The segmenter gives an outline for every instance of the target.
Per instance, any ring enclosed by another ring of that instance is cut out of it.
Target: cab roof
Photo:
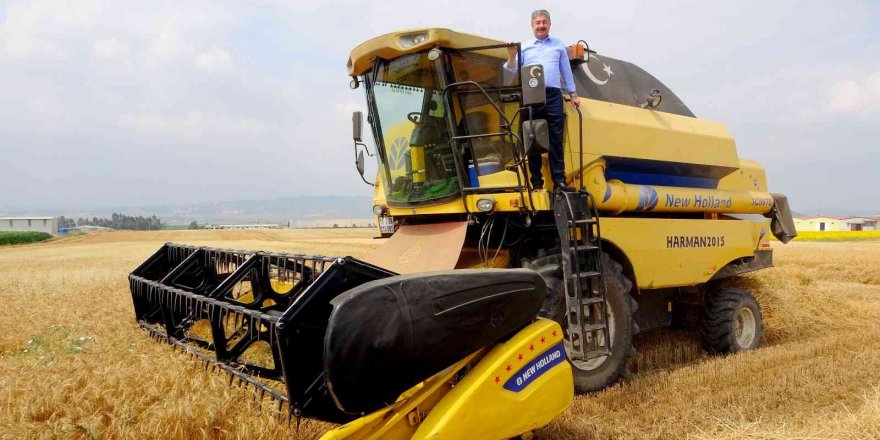
[[[406,54],[418,52],[437,46],[455,49],[505,44],[505,42],[471,34],[453,31],[445,28],[422,28],[401,30],[373,38],[362,43],[352,50],[347,65],[347,71],[350,76],[357,76],[362,74],[372,67],[372,60],[377,57],[384,59],[392,59]]]

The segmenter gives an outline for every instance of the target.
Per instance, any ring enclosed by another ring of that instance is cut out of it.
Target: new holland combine
[[[566,409],[574,394],[601,389],[624,377],[636,332],[698,320],[705,349],[711,353],[732,353],[758,347],[762,334],[762,314],[750,293],[723,285],[723,280],[772,265],[771,233],[784,243],[796,236],[785,196],[768,193],[764,169],[756,162],[738,158],[733,138],[721,124],[697,118],[671,90],[636,65],[594,53],[582,41],[568,49],[582,107],[566,104],[565,163],[570,192],[530,187],[526,165],[548,147],[546,121],[532,118],[531,107],[545,102],[541,66],[523,66],[516,75],[503,68],[507,43],[444,29],[419,29],[382,35],[353,48],[347,66],[353,88],[364,88],[374,154],[363,144],[363,114],[353,114],[356,165],[364,179],[364,151],[377,158],[373,211],[385,242],[370,256],[360,259],[166,245],[129,276],[135,311],[140,326],[274,398],[294,415],[345,424],[324,436],[335,439],[500,439],[526,435]]]

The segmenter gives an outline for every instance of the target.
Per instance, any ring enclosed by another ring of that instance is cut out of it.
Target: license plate
[[[395,231],[393,217],[385,216],[379,217],[379,224],[380,232],[384,234],[393,234]]]

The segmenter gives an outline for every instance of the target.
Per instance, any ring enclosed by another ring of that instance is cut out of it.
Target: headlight
[[[482,212],[489,212],[493,210],[495,205],[494,199],[488,198],[482,198],[477,200],[476,205],[477,209]]]
[[[375,216],[381,216],[385,211],[385,206],[377,204],[378,205],[373,205],[372,210]]]

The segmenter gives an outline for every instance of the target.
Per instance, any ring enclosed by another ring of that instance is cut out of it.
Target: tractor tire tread
[[[762,326],[762,319],[760,308],[752,295],[747,291],[736,288],[719,288],[710,292],[706,297],[700,322],[701,338],[702,349],[711,354],[729,354],[754,348],[760,341]],[[742,307],[748,307],[753,311],[756,321],[756,334],[757,341],[753,342],[750,347],[740,347],[736,339],[736,315]]]
[[[627,378],[631,374],[627,368],[627,361],[637,353],[632,343],[633,336],[640,330],[633,316],[638,308],[638,302],[630,295],[633,285],[632,281],[624,275],[623,266],[614,260],[606,253],[602,253],[601,260],[603,276],[606,284],[606,294],[609,302],[614,301],[614,307],[626,310],[628,316],[619,318],[620,322],[615,324],[616,332],[623,335],[623,347],[613,347],[610,358],[615,364],[602,364],[592,370],[580,370],[572,364],[576,392],[581,394],[600,390],[613,384],[621,378]],[[548,285],[548,294],[541,316],[556,320],[565,328],[564,316],[558,316],[560,302],[564,302],[564,287],[562,283],[561,257],[556,254],[549,254],[531,261],[526,261],[524,267],[533,269],[543,276]],[[610,295],[617,295],[613,300]],[[560,312],[564,313],[564,307]]]

